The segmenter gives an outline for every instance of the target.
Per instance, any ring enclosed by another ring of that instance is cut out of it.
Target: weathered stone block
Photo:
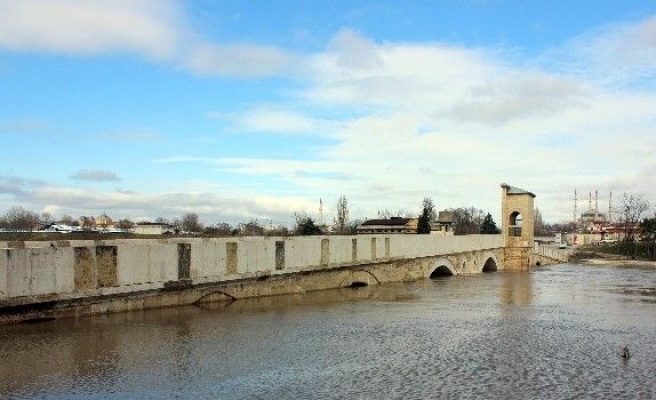
[[[234,242],[226,242],[226,274],[236,274],[239,272],[238,267],[239,263],[238,254],[238,243]]]
[[[25,250],[28,254],[31,273],[30,291],[32,295],[42,295],[55,293],[56,289],[54,269],[55,263],[55,249],[50,247],[45,248],[39,248],[27,249]]]
[[[95,255],[89,247],[74,247],[74,278],[75,290],[87,290],[96,288],[97,280],[95,260]]]
[[[96,258],[97,280],[98,287],[112,287],[118,285],[117,266],[117,246],[98,246],[96,249]]]
[[[61,248],[56,246],[55,251],[54,260],[55,292],[59,294],[66,294],[71,293],[75,290],[74,277],[74,254],[73,249],[67,246]]]
[[[7,257],[8,249],[0,249],[0,299],[8,298],[7,281]]]
[[[180,243],[177,245],[178,253],[178,280],[183,280],[191,278],[191,255],[192,257],[191,249],[191,245],[187,243]]]
[[[31,294],[31,266],[26,249],[16,248],[11,249],[7,250],[7,279],[8,293],[9,297],[27,296]]]
[[[281,270],[285,269],[285,241],[276,241],[275,244],[275,269],[277,270]]]

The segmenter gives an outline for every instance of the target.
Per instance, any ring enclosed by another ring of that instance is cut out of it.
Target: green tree
[[[422,207],[422,211],[419,217],[417,227],[416,234],[430,234],[431,230],[431,223],[435,217],[435,211],[432,199],[426,197],[423,201]]]
[[[485,218],[482,224],[481,223],[480,232],[482,234],[496,234],[500,233],[500,231],[497,226],[490,213],[488,213]]]
[[[296,214],[294,214],[296,221],[295,233],[298,235],[318,235],[322,234],[320,227],[316,225],[313,219],[304,213]]]
[[[642,232],[649,241],[648,254],[652,260],[656,260],[656,215],[652,218],[646,218],[641,222],[640,227],[642,230]]]

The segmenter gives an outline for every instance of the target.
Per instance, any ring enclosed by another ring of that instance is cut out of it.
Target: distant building
[[[169,224],[161,223],[145,222],[141,222],[134,225],[134,234],[149,235],[157,235],[170,234],[175,233],[175,227]]]
[[[64,233],[77,232],[82,231],[81,227],[77,226],[72,226],[62,222],[55,222],[43,227],[40,231],[47,232],[60,232]]]
[[[414,234],[417,230],[418,218],[391,217],[387,219],[372,219],[364,222],[357,227],[357,234],[373,234],[386,233],[409,234]]]
[[[453,211],[445,210],[439,212],[436,220],[431,223],[431,234],[446,235],[454,235],[454,230],[455,212]]]

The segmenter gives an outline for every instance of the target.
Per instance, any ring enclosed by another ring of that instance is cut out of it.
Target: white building
[[[161,223],[145,222],[141,222],[134,225],[134,234],[149,235],[157,235],[170,234],[175,233],[175,229],[172,225]]]

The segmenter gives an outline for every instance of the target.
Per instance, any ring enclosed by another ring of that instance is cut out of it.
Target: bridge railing
[[[537,244],[536,243],[535,254],[542,256],[548,257],[552,259],[557,260],[561,262],[568,262],[572,251],[568,249],[561,249],[552,245],[552,246]]]
[[[162,288],[170,281],[204,283],[249,278],[270,274],[285,274],[310,270],[327,269],[354,264],[378,262],[396,258],[416,258],[498,248],[503,247],[502,235],[478,235],[456,236],[391,234],[387,235],[280,237],[157,239],[78,240],[45,242],[0,242],[0,300],[23,297],[57,294],[72,297],[117,293]]]

